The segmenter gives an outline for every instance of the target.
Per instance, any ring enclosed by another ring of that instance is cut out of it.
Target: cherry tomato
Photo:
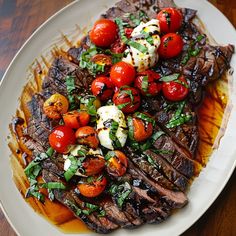
[[[96,21],[93,28],[90,33],[90,38],[92,42],[93,43],[97,46],[102,47],[109,47],[118,37],[118,28],[116,24],[112,20],[106,19],[101,19],[97,21]]]
[[[131,64],[124,62],[121,61],[112,66],[110,74],[110,77],[112,82],[115,86],[119,87],[127,85],[129,85],[134,81],[135,77],[135,70],[133,66]]]
[[[112,64],[112,60],[111,56],[110,56],[103,54],[97,54],[93,56],[91,60],[93,62],[97,64],[102,65],[111,66]]]
[[[183,48],[183,39],[177,34],[173,33],[169,33],[161,37],[161,43],[158,50],[159,54],[162,58],[166,58],[166,59],[175,57],[176,56],[180,54]]]
[[[126,47],[125,43],[122,42],[120,38],[118,39],[111,45],[111,49],[110,49],[112,53],[114,53],[119,54],[124,52],[126,48]]]
[[[74,145],[76,142],[75,134],[73,130],[71,128],[64,125],[60,125],[62,126],[58,126],[50,133],[49,138],[49,143],[52,148],[56,151],[60,153],[68,153],[69,150],[71,145]]]
[[[157,19],[159,20],[161,32],[164,33],[176,32],[181,27],[183,19],[183,15],[182,14],[178,9],[174,8],[163,8],[157,15]]]
[[[133,31],[133,28],[125,28],[125,34],[127,38],[131,38],[131,35]]]
[[[93,127],[89,126],[86,126],[82,127],[77,130],[75,135],[78,143],[80,144],[87,145],[92,148],[96,149],[98,147],[99,143],[98,136],[97,138],[97,133]]]
[[[85,173],[84,174],[88,176],[95,175],[101,172],[105,166],[105,160],[102,156],[98,155],[94,155],[96,156],[86,156],[86,158],[82,165],[85,171]]]
[[[120,108],[124,113],[132,113],[138,109],[140,105],[141,100],[139,92],[136,88],[128,87],[122,87],[114,94],[113,99],[114,104]]]
[[[67,98],[60,94],[56,93],[57,94],[54,94],[44,102],[43,109],[45,113],[49,118],[54,119],[60,119],[62,114],[66,113],[67,112],[69,107],[69,103],[67,99]]]
[[[107,184],[107,181],[105,177],[101,175],[99,176],[95,175],[97,176],[92,176],[85,179],[83,183],[79,183],[77,187],[79,191],[83,196],[88,197],[96,197],[102,193],[105,189]]]
[[[127,158],[125,154],[120,151],[116,150],[117,151],[111,151],[107,153],[106,157],[108,157],[107,160],[107,168],[106,168],[108,173],[113,176],[118,177],[119,177],[125,174],[128,164]]]
[[[157,73],[153,71],[149,70],[146,71],[138,74],[138,77],[136,77],[134,85],[135,85],[135,87],[139,89],[142,95],[147,96],[155,96],[161,91],[162,85],[159,81],[160,77],[161,76]]]
[[[178,78],[177,81],[163,82],[163,85],[162,90],[164,95],[168,100],[173,101],[180,101],[182,100],[188,95],[189,91],[188,84],[184,76],[182,76]]]
[[[87,112],[83,111],[79,111],[75,110],[73,111],[68,112],[64,114],[63,113],[63,118],[65,125],[70,127],[74,129],[77,129],[82,126],[86,126],[89,122],[90,120],[90,116]]]
[[[93,95],[99,97],[101,101],[105,101],[109,99],[112,95],[114,90],[113,87],[113,85],[108,77],[97,77],[92,83],[91,88]]]

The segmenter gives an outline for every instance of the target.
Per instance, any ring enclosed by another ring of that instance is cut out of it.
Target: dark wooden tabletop
[[[74,0],[0,0],[0,80],[8,65],[18,50],[26,40],[37,28],[41,24],[49,17]],[[202,217],[189,229],[182,236],[232,236],[236,235],[236,172],[235,170],[226,186],[220,195],[214,203]],[[236,28],[236,0],[208,0],[226,15]],[[15,233],[0,210],[0,235],[5,236],[15,236]],[[207,195],[207,191],[202,193]]]

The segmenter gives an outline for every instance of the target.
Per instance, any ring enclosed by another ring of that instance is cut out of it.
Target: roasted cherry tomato
[[[167,33],[174,32],[178,31],[182,24],[183,19],[183,15],[182,14],[178,9],[174,8],[163,8],[157,15],[157,19],[159,20],[161,32],[163,33]]]
[[[168,82],[163,82],[163,84],[162,91],[164,95],[168,100],[173,101],[180,101],[184,99],[188,94],[189,93],[189,89],[188,84],[184,76],[180,76],[177,80]]]
[[[60,125],[62,126],[58,126],[50,133],[49,138],[49,143],[52,148],[56,151],[60,153],[67,153],[69,150],[71,145],[74,145],[76,142],[75,134],[73,130],[71,128],[64,125]]]
[[[93,62],[100,65],[111,66],[112,64],[112,60],[111,56],[110,56],[103,54],[97,54],[93,56],[91,60]]]
[[[125,34],[127,38],[131,38],[131,35],[133,31],[133,28],[125,28]]]
[[[86,145],[92,148],[96,149],[98,147],[99,143],[98,136],[97,138],[97,133],[93,127],[89,126],[86,126],[82,127],[77,130],[75,135],[78,143],[81,144]]]
[[[152,135],[153,131],[153,124],[152,120],[153,120],[149,114],[143,113],[138,113],[135,113],[133,117],[129,117],[128,119],[129,133],[129,137],[134,140],[138,142],[139,142],[143,141],[147,139]]]
[[[118,39],[111,45],[111,49],[110,49],[112,53],[116,53],[117,54],[123,53],[125,51],[126,47],[125,42],[124,44],[120,38]]]
[[[107,181],[105,177],[101,175],[95,175],[97,176],[92,176],[85,179],[83,183],[79,183],[77,187],[79,191],[81,194],[82,195],[86,197],[96,197],[102,193],[105,189],[107,184]]]
[[[119,177],[125,174],[128,164],[127,158],[125,154],[120,151],[116,150],[117,151],[109,151],[106,156],[107,161],[106,168],[107,172],[111,175],[117,177]]]
[[[112,66],[110,74],[110,77],[112,82],[115,86],[119,87],[127,85],[129,85],[134,81],[135,77],[135,70],[133,66],[131,64],[124,62],[121,61]]]
[[[109,47],[118,37],[118,28],[114,21],[107,19],[101,19],[97,21],[96,21],[93,28],[90,33],[90,38],[92,42],[93,43],[97,46],[102,47]]]
[[[62,114],[66,113],[67,112],[69,107],[69,103],[67,99],[67,98],[60,94],[56,93],[57,94],[54,94],[44,102],[43,109],[45,113],[49,118],[54,119],[60,119]]]
[[[108,77],[97,77],[92,83],[91,88],[93,95],[99,97],[99,98],[101,101],[105,101],[109,99],[112,95],[114,90],[113,85]]]
[[[77,129],[81,127],[81,126],[85,126],[89,123],[90,119],[90,115],[85,111],[79,111],[75,110],[73,111],[68,112],[64,114],[63,113],[63,118],[65,125],[70,127],[74,129]]]
[[[82,165],[82,166],[85,171],[85,173],[84,174],[88,176],[95,175],[101,172],[105,166],[105,160],[102,156],[98,155],[90,156],[91,155],[87,156]]]
[[[142,95],[147,96],[155,96],[161,91],[162,85],[159,81],[160,77],[161,76],[157,73],[151,70],[147,70],[147,71],[140,73],[138,75],[135,80],[135,87],[139,89]]]
[[[158,50],[159,54],[162,58],[164,58],[169,59],[167,58],[172,58],[179,55],[181,52],[183,48],[183,39],[177,34],[173,33],[169,33],[161,37],[161,43]]]
[[[126,87],[122,87],[114,94],[113,99],[114,104],[120,108],[124,113],[132,113],[138,109],[140,105],[141,100],[139,92],[136,88],[125,86]]]

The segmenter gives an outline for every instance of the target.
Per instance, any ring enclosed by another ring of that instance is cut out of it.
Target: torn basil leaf
[[[159,81],[168,82],[174,81],[178,79],[180,75],[181,74],[175,73],[170,75],[162,77],[161,77]]]

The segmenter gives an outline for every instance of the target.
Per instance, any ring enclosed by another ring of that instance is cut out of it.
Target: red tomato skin
[[[183,20],[183,16],[181,12],[178,9],[174,8],[163,8],[157,15],[157,19],[159,20],[161,32],[164,33],[171,33],[175,32],[179,30],[182,24]],[[168,20],[169,18],[169,22],[168,24]]]
[[[160,56],[161,57],[165,59],[173,58],[174,57],[178,56],[181,52],[183,48],[183,39],[177,34],[173,33],[169,33],[161,37],[161,43],[159,47],[158,52]]]
[[[90,33],[90,38],[92,42],[93,43],[97,46],[102,47],[108,47],[117,39],[118,35],[118,28],[116,24],[112,20],[106,19],[101,19],[97,21],[96,21],[93,28]]]
[[[76,142],[75,134],[72,128],[68,127],[64,125],[60,125],[62,126],[58,126],[50,133],[49,138],[49,143],[52,148],[56,151],[60,153],[66,153],[70,150],[69,149],[70,146],[75,144]]]
[[[97,77],[92,83],[91,88],[93,95],[99,97],[99,98],[101,101],[105,101],[109,99],[112,95],[114,91],[113,85],[108,77]]]
[[[134,67],[130,64],[122,61],[117,63],[112,66],[110,74],[111,81],[117,88],[127,85],[129,85],[134,81],[136,72],[135,71]]]
[[[113,99],[113,101],[116,106],[127,103],[130,103],[125,106],[125,107],[120,110],[125,113],[132,113],[136,111],[139,107],[141,102],[141,100],[139,92],[136,88],[128,87],[123,87],[125,88],[121,88],[114,94]],[[134,100],[132,103],[130,96],[122,91],[129,90],[132,92],[134,99]]]
[[[79,111],[76,110],[68,112],[63,115],[63,118],[65,125],[71,128],[76,129],[80,128],[81,126],[85,126],[89,123],[90,119],[90,115],[87,112],[83,111]]]
[[[153,125],[150,123],[149,122],[146,126],[144,123],[141,119],[135,118],[133,118],[134,137],[134,138],[137,142],[141,142],[146,140],[147,139],[152,135],[153,131]]]
[[[155,96],[160,92],[162,88],[162,84],[159,82],[157,81],[160,79],[160,75],[154,71],[148,70],[141,73],[139,73],[135,80],[134,86],[139,89],[142,95],[147,96]],[[142,87],[142,83],[143,79],[145,76],[148,76],[148,84],[147,91],[144,91]]]
[[[131,28],[125,28],[125,34],[127,38],[131,38],[131,33],[132,35],[133,29]]]
[[[183,100],[187,96],[189,92],[189,88],[177,82],[173,81],[169,81],[171,82],[163,82],[162,90],[163,94],[168,100],[173,101],[179,101]],[[178,80],[179,80],[186,84],[186,86],[188,86],[188,84],[186,80],[182,75]]]
[[[126,45],[122,42],[120,38],[118,39],[111,45],[111,49],[110,49],[112,53],[114,53],[118,54],[123,53],[126,49]]]

